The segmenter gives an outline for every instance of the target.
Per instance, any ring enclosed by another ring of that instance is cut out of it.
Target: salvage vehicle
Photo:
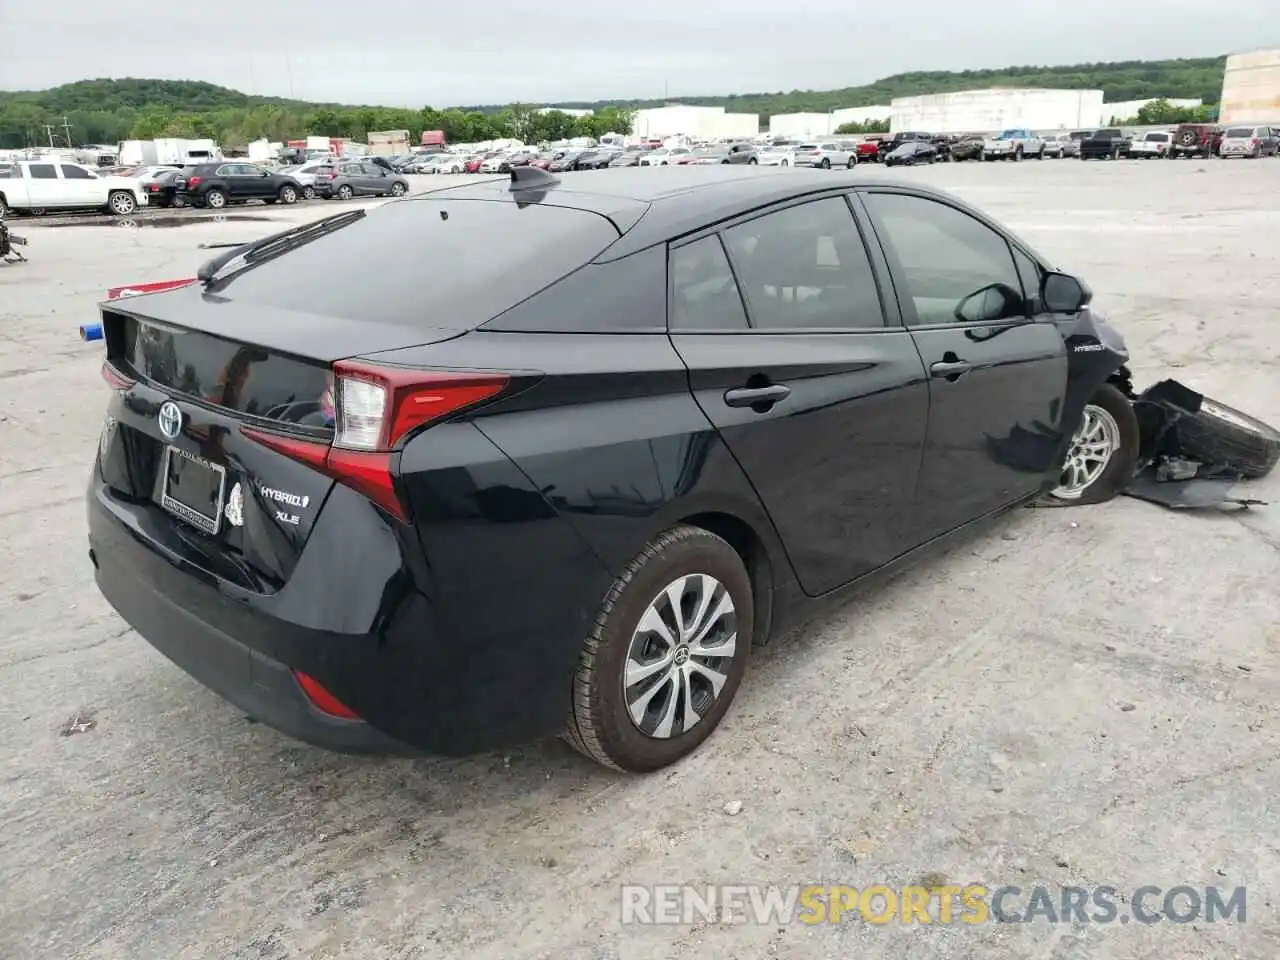
[[[1242,127],[1230,127],[1223,132],[1218,150],[1221,157],[1241,157],[1253,159],[1268,156],[1276,156],[1280,148],[1280,131],[1270,126]]]
[[[1172,134],[1164,131],[1152,131],[1131,142],[1127,154],[1130,157],[1138,159],[1164,158],[1168,156],[1172,140]]]
[[[1003,160],[1019,161],[1025,158],[1044,159],[1045,141],[1029,130],[1021,128],[1005,130],[995,136],[984,141],[982,159],[986,161]]]
[[[1131,476],[1138,449],[1122,339],[1091,307],[1091,291],[975,208],[927,185],[850,172],[781,171],[756,165],[653,172],[621,168],[563,180],[536,168],[305,223],[214,257],[186,287],[102,303],[106,379],[112,390],[87,492],[90,559],[100,591],[130,626],[179,666],[256,719],[312,744],[353,752],[465,754],[560,734],[588,757],[623,771],[654,771],[692,752],[718,727],[743,682],[752,649],[873,576],[894,570],[997,515],[1047,494],[1062,504],[1105,501]]]
[[[194,165],[183,169],[175,182],[175,198],[193,206],[221,209],[231,204],[260,200],[270,204],[278,202],[288,205],[296,202],[303,193],[303,186],[292,177],[271,171],[247,162],[220,162]]]
[[[974,135],[963,137],[951,147],[950,154],[952,161],[959,162],[981,158],[985,139],[980,136]]]
[[[346,200],[360,196],[382,196],[401,197],[409,192],[409,183],[404,177],[390,172],[385,168],[365,160],[339,162],[322,168],[315,173],[314,188],[316,196],[321,198]]]
[[[96,209],[121,216],[131,215],[138,207],[147,205],[147,197],[139,180],[124,176],[102,176],[81,164],[51,160],[0,163],[0,219],[10,211],[38,216],[53,211],[84,210]]]
[[[1081,160],[1100,159],[1117,160],[1128,156],[1132,142],[1130,138],[1123,130],[1116,128],[1103,128],[1095,131],[1080,141],[1079,156]]]
[[[852,168],[858,161],[857,150],[842,145],[836,141],[816,141],[796,146],[794,153],[796,167],[816,167],[826,169],[834,167]]]
[[[149,179],[141,180],[142,186],[148,198],[148,206],[155,208],[166,208],[177,207],[185,205],[185,201],[178,198],[176,194],[177,189],[176,184],[181,171],[174,169],[170,169]]]
[[[1078,137],[1073,134],[1061,133],[1045,138],[1045,149],[1044,154],[1045,158],[1072,158],[1078,156],[1079,150],[1079,142],[1084,135]]]
[[[920,164],[932,164],[938,159],[937,148],[931,143],[924,141],[909,141],[902,144],[884,158],[885,166],[912,166]]]
[[[1222,129],[1216,125],[1199,123],[1182,123],[1173,130],[1173,141],[1170,151],[1170,158],[1176,158],[1188,156],[1210,158],[1218,156],[1222,137]]]

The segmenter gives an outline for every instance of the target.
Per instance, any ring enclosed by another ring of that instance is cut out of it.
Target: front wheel
[[[750,576],[737,552],[723,539],[700,527],[681,525],[662,533],[640,552],[609,590],[582,650],[573,683],[571,710],[565,739],[582,753],[604,765],[628,772],[651,772],[691,754],[714,730],[727,712],[747,669],[753,635],[754,600]]]
[[[1133,476],[1139,451],[1139,435],[1137,419],[1129,399],[1115,386],[1104,383],[1087,402],[1069,446],[1058,486],[1051,491],[1050,498],[1068,504],[1092,504],[1110,500],[1122,490]]]
[[[400,182],[396,182],[391,185],[390,193],[392,197],[400,198],[407,192],[405,184]]]
[[[280,202],[286,205],[291,205],[297,202],[298,196],[297,189],[291,185],[285,184],[279,191],[277,198]]]
[[[788,160],[784,159],[783,158],[780,162],[780,166],[785,167],[789,166],[789,164]]]

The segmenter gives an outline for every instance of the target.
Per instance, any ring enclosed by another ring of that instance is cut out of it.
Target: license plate
[[[226,481],[225,468],[196,455],[168,445],[165,451],[161,487],[161,506],[171,513],[206,533],[214,534],[218,532],[223,511]]]

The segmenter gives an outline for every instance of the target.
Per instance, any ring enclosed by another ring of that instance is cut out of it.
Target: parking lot
[[[1099,507],[1023,510],[761,651],[722,729],[691,759],[652,777],[613,776],[556,741],[466,760],[382,760],[327,755],[252,722],[165,660],[121,622],[96,592],[87,553],[83,495],[105,404],[100,345],[76,339],[107,287],[188,276],[211,254],[198,244],[251,239],[342,207],[323,202],[165,215],[164,229],[91,217],[70,225],[14,220],[31,262],[0,268],[0,603],[0,738],[7,746],[0,788],[0,958],[434,958],[680,960],[684,958],[1267,958],[1280,956],[1280,711],[1280,486],[1280,473],[1249,487],[1274,505],[1237,513],[1178,513],[1125,498]],[[950,189],[996,216],[1061,267],[1084,276],[1129,344],[1138,387],[1169,376],[1273,423],[1280,423],[1280,162],[952,164],[866,174],[921,179]],[[921,884],[1248,887],[1246,923],[887,925],[621,924],[623,884],[810,884]],[[466,178],[414,177],[415,192]]]

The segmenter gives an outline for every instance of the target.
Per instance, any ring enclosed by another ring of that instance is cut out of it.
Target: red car
[[[467,161],[467,162],[464,166],[464,171],[467,173],[478,173],[485,158],[484,156],[477,156]]]
[[[855,144],[857,162],[878,162],[880,158],[880,150],[878,141],[860,141]]]

